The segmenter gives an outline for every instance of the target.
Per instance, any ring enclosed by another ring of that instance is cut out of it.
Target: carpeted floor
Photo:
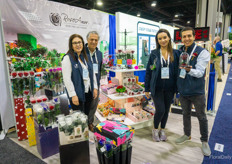
[[[29,152],[17,144],[15,143],[7,137],[6,136],[4,140],[0,140],[0,164],[16,164],[14,163],[21,164],[46,164],[42,160],[38,158],[34,155]]]
[[[232,69],[230,69],[229,73],[220,104],[218,110],[213,127],[212,131],[210,136],[209,143],[211,150],[212,153],[210,157],[204,157],[204,159],[203,164],[215,164],[231,164],[232,162],[232,106],[232,76]],[[224,146],[223,152],[215,150],[214,151],[216,143],[217,144],[221,144],[220,147],[216,146],[217,148],[221,147],[222,148]]]

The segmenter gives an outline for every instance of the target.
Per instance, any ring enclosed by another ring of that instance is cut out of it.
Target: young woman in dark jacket
[[[146,70],[145,85],[145,94],[148,99],[150,91],[154,102],[156,110],[154,117],[154,128],[152,131],[153,140],[157,142],[162,141],[166,141],[167,137],[164,130],[166,125],[170,108],[174,95],[177,90],[176,81],[177,81],[178,71],[179,56],[180,52],[172,48],[171,38],[169,32],[165,29],[160,29],[156,35],[156,49],[152,51],[148,62]],[[158,129],[159,125],[162,126],[160,130]]]

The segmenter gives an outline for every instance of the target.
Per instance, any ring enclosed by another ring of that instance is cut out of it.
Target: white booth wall
[[[173,39],[174,35],[174,30],[179,28],[177,28],[167,25],[161,23],[149,20],[134,16],[119,12],[117,12],[116,15],[116,45],[117,49],[121,49],[124,50],[124,34],[125,28],[127,32],[128,32],[126,41],[127,43],[127,49],[134,50],[137,57],[137,42],[138,38],[137,37],[138,27],[138,23],[141,22],[146,24],[158,26],[159,28],[163,28],[169,31],[170,34],[172,39]],[[157,30],[154,34],[155,36],[156,34]]]
[[[5,38],[6,41],[12,41],[17,39],[17,33],[30,34],[37,38],[37,43],[41,44],[49,49],[56,49],[60,52],[65,53],[68,49],[68,40],[71,35],[75,33],[79,34],[83,37],[86,43],[86,36],[89,31],[96,31],[100,34],[100,38],[99,45],[101,41],[105,41],[109,42],[109,14],[92,10],[88,10],[81,8],[50,1],[44,0],[22,0],[18,1],[12,0],[1,0],[0,10],[1,10],[3,20],[3,26]]]
[[[3,129],[7,129],[15,125],[14,116],[11,91],[11,83],[10,83],[5,50],[5,42],[17,40],[17,33],[26,34],[30,34],[37,38],[37,43],[48,48],[48,50],[55,49],[59,52],[64,53],[68,51],[68,40],[71,35],[75,33],[80,34],[86,42],[86,36],[89,31],[97,31],[100,36],[99,44],[103,41],[109,42],[109,14],[92,10],[88,10],[59,3],[45,0],[1,0],[0,7],[0,22],[1,20],[0,29],[3,29],[0,34],[0,60],[1,58],[0,71],[1,78],[0,80],[1,100],[3,103],[1,104],[0,113],[2,121]]]

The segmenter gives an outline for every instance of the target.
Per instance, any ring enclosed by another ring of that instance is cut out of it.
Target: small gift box
[[[126,141],[131,140],[134,134],[134,128],[133,128],[130,126],[125,125],[117,121],[104,121],[100,123],[95,127],[95,131],[94,135],[97,137],[102,138],[108,138],[113,141],[112,142],[114,145],[119,146],[125,143]]]

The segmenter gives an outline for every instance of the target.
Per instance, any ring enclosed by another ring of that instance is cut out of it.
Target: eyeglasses
[[[80,41],[78,42],[72,42],[72,44],[77,45],[82,45],[82,42]]]

